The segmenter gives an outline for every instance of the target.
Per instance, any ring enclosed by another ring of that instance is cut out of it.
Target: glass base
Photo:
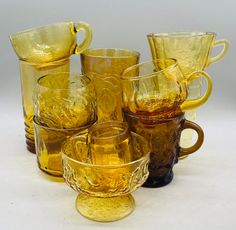
[[[44,173],[48,175],[48,176],[55,177],[62,177],[62,172],[61,171],[57,171],[46,169],[42,169],[44,168],[40,167],[40,165],[38,165],[40,170]]]
[[[109,222],[118,220],[123,218],[127,216],[134,210],[135,204],[134,198],[129,193],[129,195],[114,197],[98,197],[90,196],[83,193],[79,194],[76,200],[76,207],[80,214],[87,218],[91,220],[102,222]]]
[[[183,156],[179,157],[178,156],[178,160],[182,160],[188,157],[188,155]]]
[[[170,183],[172,180],[174,176],[172,169],[169,173],[162,177],[148,177],[148,178],[144,184],[143,183],[142,187],[152,188],[155,188],[162,187]]]
[[[36,154],[34,153],[36,153],[35,144],[32,140],[26,139],[26,146],[29,152]]]

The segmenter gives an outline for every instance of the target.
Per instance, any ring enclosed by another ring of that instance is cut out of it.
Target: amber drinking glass
[[[184,111],[199,107],[206,102],[211,93],[212,87],[212,82],[210,76],[205,72],[201,71],[197,71],[193,73],[187,78],[184,77],[175,59],[158,59],[160,60],[155,60],[138,64],[128,68],[122,74],[121,80],[123,91],[123,105],[125,111],[138,115],[153,115],[166,118],[167,117],[173,117],[181,111]],[[205,94],[201,97],[195,100],[187,100],[188,92],[187,86],[195,79],[197,79],[202,76],[207,81],[207,88]]]
[[[120,75],[125,69],[138,63],[140,54],[136,51],[120,49],[89,49],[84,51],[81,55],[82,73],[90,76],[96,86],[95,88],[97,96],[98,110],[98,122],[102,122],[110,120],[122,120],[122,102],[120,80]]]
[[[30,29],[12,34],[10,37],[11,43],[19,59],[29,62],[40,63],[44,63],[51,62],[62,59],[67,58],[72,54],[76,54],[80,53],[84,50],[89,46],[92,39],[92,33],[89,24],[83,22],[79,22],[75,23],[70,21],[64,22],[57,23],[35,28]],[[81,43],[77,44],[76,37],[76,33],[80,31],[84,31],[85,33],[84,39]]]
[[[141,136],[129,131],[126,123],[114,121],[97,124],[91,127],[88,132],[83,132],[67,140],[63,147],[63,176],[68,185],[76,191],[80,192],[76,200],[76,206],[78,211],[84,216],[92,220],[105,222],[118,220],[128,215],[133,211],[135,203],[134,199],[130,193],[134,191],[144,183],[148,176],[149,149],[148,142]]]
[[[41,64],[31,63],[23,61],[19,61],[20,71],[21,83],[22,101],[24,116],[25,132],[27,148],[30,152],[35,153],[35,145],[33,128],[33,124],[32,122],[34,114],[34,110],[33,99],[34,89],[37,83],[38,79],[44,75],[49,74],[56,72],[68,72],[70,68],[70,61],[69,59],[65,59],[63,60],[57,61],[45,64]]]
[[[40,170],[52,176],[62,177],[62,166],[61,149],[63,144],[66,140],[68,138],[75,134],[80,132],[83,130],[87,129],[90,125],[85,126],[81,127],[66,129],[54,128],[45,126],[45,125],[40,123],[36,116],[33,119],[36,146],[37,162]]]
[[[152,187],[152,188],[164,186],[171,182],[173,178],[173,168],[174,164],[178,162],[178,157],[187,155],[192,153],[198,150],[201,146],[203,142],[204,138],[204,134],[201,128],[196,124],[192,122],[184,119],[184,114],[180,114],[175,117],[167,119],[163,118],[163,119],[153,116],[139,116],[124,112],[125,119],[128,123],[130,130],[136,133],[141,135],[148,140],[151,148],[149,168],[149,176],[143,186],[146,187]],[[198,136],[196,143],[192,146],[187,148],[183,148],[179,146],[180,139],[181,133],[185,129],[192,129],[197,132]]]
[[[35,114],[38,120],[43,124],[49,127],[63,129],[78,128],[95,122],[97,118],[97,114],[96,97],[93,85],[91,81],[88,77],[80,75],[75,73],[65,72],[57,72],[59,73],[49,74],[40,78],[37,83],[34,96],[34,100]]]

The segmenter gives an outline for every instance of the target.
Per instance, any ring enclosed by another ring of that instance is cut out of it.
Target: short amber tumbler
[[[95,148],[93,154],[101,155],[104,148],[104,143],[106,143],[106,149],[110,149],[112,145],[116,146],[129,132],[130,138],[129,146],[133,148],[131,161],[122,164],[112,163],[112,151],[107,157],[107,164],[104,160],[98,164],[94,164],[91,155],[91,149],[87,143],[87,136],[86,132],[68,139],[63,148],[63,176],[67,184],[76,191],[80,192],[76,200],[76,205],[77,209],[81,214],[89,219],[97,221],[106,222],[118,220],[127,216],[133,211],[135,203],[134,199],[130,193],[134,191],[144,183],[148,176],[149,148],[148,143],[143,137],[132,132],[127,131],[127,124],[118,122],[106,122],[92,126],[89,133],[96,141]],[[115,158],[119,157],[121,160],[126,161],[122,158],[126,155],[127,148],[122,149],[121,146],[114,152],[120,152],[119,156],[115,153]],[[100,133],[100,129],[104,130],[105,127],[106,131]]]

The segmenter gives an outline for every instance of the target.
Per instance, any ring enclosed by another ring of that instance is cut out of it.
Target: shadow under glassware
[[[173,58],[177,60],[180,67],[182,71],[186,78],[195,71],[203,70],[210,65],[219,61],[225,56],[228,50],[229,43],[226,39],[216,40],[216,33],[212,32],[174,32],[170,33],[151,33],[147,35],[147,37],[153,59],[162,59]],[[201,97],[202,93],[201,91],[203,82],[201,78],[193,80],[189,87],[189,91],[188,98],[193,100]],[[189,146],[192,142],[193,133],[191,130],[183,133],[181,143],[184,146]],[[196,110],[186,111],[185,117],[192,121],[196,121]],[[222,50],[216,56],[212,57],[212,50],[218,46],[222,46]]]
[[[49,127],[62,129],[64,128],[66,129],[82,127],[93,123],[97,120],[97,113],[96,96],[93,85],[91,81],[88,77],[76,73],[66,72],[57,72],[59,73],[49,74],[40,78],[37,83],[35,90],[34,97],[34,112],[38,120],[45,125]]]
[[[63,147],[63,176],[67,184],[74,190],[79,192],[76,202],[77,210],[84,216],[89,219],[97,221],[105,222],[118,220],[127,216],[134,210],[134,199],[130,193],[134,191],[144,183],[148,176],[149,149],[148,142],[141,136],[132,132],[129,132],[127,124],[119,121],[111,121],[93,125],[89,130],[74,136],[66,141]]]
[[[92,38],[92,32],[90,26],[85,22],[79,22],[75,23],[71,21],[62,22],[43,26],[18,32],[10,35],[10,40],[13,47],[19,59],[24,61],[38,63],[46,63],[55,61],[67,58],[74,54],[79,54],[89,46],[91,42]],[[79,44],[77,44],[76,35],[80,31],[84,31],[85,35],[83,41]]]
[[[188,79],[184,77],[175,59],[158,59],[135,65],[126,69],[121,76],[121,81],[123,92],[123,107],[125,111],[141,116],[154,115],[163,118],[173,117],[178,113],[193,109],[198,107],[205,103],[210,95],[212,90],[212,82],[210,76],[205,72],[201,71],[197,71],[191,74]],[[194,80],[200,77],[204,77],[207,83],[207,87],[204,95],[196,100],[186,100],[188,95],[188,85]]]
[[[70,58],[65,59],[53,62],[41,64],[42,63],[32,63],[19,60],[20,73],[21,83],[21,87],[22,101],[24,116],[25,132],[26,142],[27,148],[30,152],[35,153],[35,144],[33,127],[33,123],[34,109],[33,100],[34,90],[37,83],[38,79],[44,75],[53,73],[58,72],[68,72],[70,69]]]
[[[43,124],[34,116],[33,120],[36,146],[37,161],[39,169],[45,173],[51,175],[51,176],[62,177],[63,172],[62,167],[61,149],[64,142],[70,137],[80,132],[89,128],[93,124],[87,124],[86,126],[74,128],[64,129],[48,127]]]
[[[121,106],[122,108],[122,101],[120,81],[120,75],[125,69],[138,63],[140,55],[138,52],[130,50],[120,49],[111,49],[106,48],[102,49],[88,49],[81,53],[81,59],[82,73],[86,75],[90,76],[94,83],[97,96],[98,110],[98,122],[102,122],[110,120],[123,120]]]
[[[171,182],[173,178],[173,168],[174,164],[178,162],[178,157],[187,155],[192,153],[196,151],[200,148],[202,144],[204,139],[204,135],[203,131],[200,126],[192,122],[185,119],[183,113],[175,117],[166,119],[161,119],[157,117],[153,116],[139,116],[135,115],[125,112],[124,116],[129,126],[130,130],[142,136],[148,140],[151,148],[149,168],[149,176],[143,186],[153,188],[165,186]],[[197,132],[198,136],[196,143],[192,146],[187,148],[183,148],[179,146],[180,139],[181,133],[185,129],[192,129]]]

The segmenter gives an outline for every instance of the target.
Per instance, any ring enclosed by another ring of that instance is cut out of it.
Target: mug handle
[[[92,30],[89,24],[85,22],[77,22],[79,23],[74,23],[74,28],[77,34],[80,30],[83,30],[85,34],[84,40],[79,44],[77,44],[75,50],[74,49],[74,54],[78,54],[82,52],[89,47],[90,44],[92,40]]]
[[[209,67],[209,65],[217,62],[225,56],[228,50],[229,46],[229,42],[227,40],[223,39],[222,40],[218,40],[214,42],[213,47],[213,48],[219,46],[223,46],[223,48],[219,54],[214,57],[209,58],[208,65]]]
[[[181,147],[180,148],[179,157],[185,156],[195,152],[202,146],[204,139],[204,133],[201,127],[195,123],[188,120],[185,120],[183,129],[182,132],[185,129],[192,129],[196,131],[198,135],[198,138],[196,142],[193,146],[185,148]]]
[[[212,90],[212,81],[210,76],[204,71],[196,71],[194,72],[188,76],[187,80],[187,86],[195,79],[199,78],[200,77],[204,77],[207,82],[207,88],[205,94],[201,97],[197,99],[192,100],[188,100],[184,101],[180,107],[183,112],[187,110],[191,110],[196,108],[200,106],[205,103],[211,94]]]

